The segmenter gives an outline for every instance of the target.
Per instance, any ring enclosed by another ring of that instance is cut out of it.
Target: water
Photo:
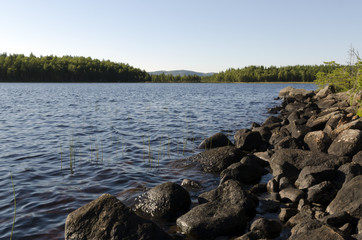
[[[188,178],[200,181],[204,185],[203,191],[213,188],[218,184],[218,176],[202,173],[198,167],[175,164],[176,160],[185,158],[199,152],[197,145],[206,137],[220,131],[230,135],[230,140],[235,130],[249,127],[252,122],[263,122],[268,115],[266,110],[280,102],[274,99],[278,93],[287,84],[35,84],[24,84],[0,83],[0,90],[0,226],[0,239],[8,239],[11,233],[14,211],[14,198],[10,174],[12,175],[16,196],[16,219],[13,239],[64,239],[64,225],[66,217],[69,213],[104,193],[111,193],[128,205],[132,205],[135,198],[147,189],[163,182],[170,181],[181,183],[182,179]],[[294,85],[299,88],[314,89],[315,85]]]

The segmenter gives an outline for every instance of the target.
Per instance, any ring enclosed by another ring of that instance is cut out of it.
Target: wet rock
[[[246,218],[245,211],[247,207],[250,207],[248,197],[242,188],[240,184],[233,180],[229,180],[221,185],[216,189],[199,197],[207,201],[206,203],[196,206],[184,215],[178,218],[176,222],[178,227],[180,227],[183,232],[197,237],[206,238],[214,237],[222,235],[233,235],[240,234],[244,230],[246,223]]]
[[[328,206],[326,210],[328,213],[333,214],[344,211],[348,213],[352,216],[357,218],[361,218],[362,214],[362,175],[361,175],[354,178],[343,186],[338,192],[336,196],[332,202]]]
[[[97,199],[70,213],[67,218],[65,224],[65,240],[86,239],[108,239],[140,239],[144,240],[161,239],[172,239],[172,238],[151,221],[140,218],[114,196],[108,194],[104,194]]]
[[[351,160],[347,157],[340,157],[319,152],[314,152],[296,149],[279,149],[281,150],[276,150],[270,161],[270,166],[273,172],[273,176],[282,175],[288,178],[291,183],[294,183],[297,179],[300,172],[304,167],[309,166],[320,166],[318,165],[334,168],[338,167],[345,163]]]
[[[311,151],[323,152],[327,152],[328,149],[332,141],[326,133],[322,131],[314,131],[306,134],[304,138],[304,141],[308,146]]]
[[[307,200],[310,202],[317,203],[325,205],[327,205],[332,201],[336,194],[336,189],[334,185],[330,182],[329,181],[325,181],[325,182],[320,183],[309,188],[308,187]]]
[[[243,150],[248,151],[250,152],[254,150],[259,149],[260,146],[264,144],[261,137],[260,133],[258,132],[251,131],[247,129],[244,129],[237,131],[234,136],[234,137],[236,148],[239,148]]]
[[[207,149],[220,147],[227,146],[233,146],[233,143],[229,140],[227,136],[222,133],[217,133],[211,136],[212,137],[207,138],[201,142],[198,148],[201,149]]]
[[[266,239],[267,238],[274,238],[279,236],[281,232],[282,228],[282,227],[281,223],[277,220],[273,219],[259,218],[252,223],[250,228],[252,232],[259,231],[260,231]]]
[[[267,199],[263,200],[259,200],[259,205],[256,210],[259,214],[270,213],[275,213],[279,211],[280,207],[280,202]]]
[[[280,211],[279,215],[279,219],[283,222],[286,222],[292,217],[298,213],[298,210],[294,208],[281,208]]]
[[[355,129],[348,129],[339,134],[337,138],[333,141],[328,150],[328,153],[331,154],[339,156],[349,156],[351,157],[362,149],[362,131]]]
[[[192,180],[188,179],[183,179],[183,182],[182,180],[181,186],[188,190],[195,191],[199,190],[201,188],[201,184],[197,181]]]
[[[303,191],[295,188],[293,187],[290,187],[282,189],[279,193],[280,196],[282,201],[296,203],[298,203],[300,199],[304,197],[305,195]]]
[[[254,194],[259,194],[267,192],[266,184],[262,183],[257,183],[259,184],[255,184],[249,191],[249,193]]]
[[[190,157],[188,160],[200,163],[202,167],[205,172],[215,173],[219,173],[225,169],[232,164],[240,161],[240,160],[245,154],[240,149],[230,146],[225,146],[227,147],[222,147],[211,149]]]
[[[134,207],[135,211],[153,218],[161,219],[172,220],[176,218],[189,210],[191,203],[190,196],[188,192],[181,186],[174,183],[168,182],[156,186],[148,191],[137,199],[137,201]]]
[[[332,181],[336,175],[336,171],[333,167],[321,166],[307,166],[302,169],[302,170],[299,175],[297,180],[295,182],[295,186],[296,186],[300,189],[305,189],[317,184],[318,184],[324,181]]]

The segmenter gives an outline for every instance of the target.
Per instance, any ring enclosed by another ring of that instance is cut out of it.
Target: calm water
[[[197,167],[172,164],[178,160],[197,153],[197,146],[205,137],[221,131],[231,136],[236,129],[249,127],[252,122],[263,122],[268,115],[267,109],[279,103],[275,98],[279,91],[287,84],[19,84],[1,83],[0,91],[0,239],[9,239],[12,226],[14,210],[14,199],[11,178],[12,174],[16,197],[16,219],[13,239],[64,239],[64,224],[67,214],[104,193],[114,194],[129,206],[133,203],[134,198],[149,188],[167,181],[181,182],[184,177],[201,181],[204,187],[203,192],[219,184],[217,176],[202,173]],[[294,85],[299,88],[314,89],[315,85]]]

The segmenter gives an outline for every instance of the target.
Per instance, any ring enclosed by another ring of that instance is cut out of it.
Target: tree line
[[[129,66],[128,64],[112,62],[108,60],[103,60],[93,59],[89,57],[67,56],[59,57],[51,55],[52,56],[43,56],[37,57],[32,54],[29,57],[22,54],[9,54],[4,53],[0,55],[0,81],[5,82],[139,82],[150,81],[150,77],[148,73],[143,70]]]
[[[167,82],[313,82],[316,78],[317,72],[330,73],[338,67],[330,64],[318,65],[302,65],[279,67],[250,66],[236,69],[232,68],[215,74],[210,76],[186,75],[184,76],[168,74],[151,75],[145,71],[123,63],[118,63],[107,60],[103,60],[93,59],[89,57],[67,56],[60,57],[54,56],[43,56],[37,57],[32,54],[29,57],[22,54],[9,54],[4,53],[0,55],[0,81],[5,82],[158,82],[162,83]]]

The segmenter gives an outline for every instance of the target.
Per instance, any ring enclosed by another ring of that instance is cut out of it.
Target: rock
[[[328,150],[328,153],[333,155],[340,156],[349,156],[351,157],[359,151],[362,150],[362,132],[361,130],[353,129],[348,129],[339,134],[337,138],[333,141]]]
[[[346,234],[350,235],[352,233],[353,229],[353,225],[351,223],[347,223],[345,224],[339,228],[340,231]]]
[[[65,223],[65,240],[86,239],[98,239],[102,240],[115,239],[140,239],[144,240],[161,239],[172,239],[172,238],[151,221],[143,219],[135,214],[131,209],[127,207],[114,196],[108,194],[104,194],[97,199],[85,205],[69,214]]]
[[[176,222],[177,226],[181,228],[182,232],[201,238],[208,238],[223,235],[236,235],[243,232],[246,224],[246,218],[245,211],[247,207],[251,207],[247,196],[240,184],[233,180],[229,180],[221,185],[216,189],[199,197],[207,201],[206,203],[196,206],[184,215],[178,218]]]
[[[339,212],[339,213],[328,215],[320,219],[319,221],[337,228],[341,227],[347,223],[352,223],[353,221],[353,219],[348,213],[344,212]]]
[[[294,149],[279,149],[281,150],[276,150],[270,161],[270,166],[273,172],[273,176],[282,175],[288,178],[291,183],[294,183],[302,169],[307,166],[320,166],[318,165],[334,168],[338,167],[345,163],[351,160],[347,157],[340,157],[319,152],[313,152],[304,150]]]
[[[252,131],[256,132],[260,132],[259,133],[263,142],[268,142],[272,134],[271,129],[269,127],[263,126],[261,127],[257,127],[252,129]]]
[[[294,97],[302,96],[300,97],[305,98],[311,97],[315,94],[314,93],[313,91],[309,91],[304,89],[296,89],[292,87],[288,86],[289,87],[286,87],[281,90],[280,91],[278,96],[281,98]]]
[[[317,94],[316,95],[317,98],[324,98],[328,96],[328,94],[333,93],[331,87],[328,85],[323,88],[324,89],[319,90]]]
[[[243,235],[239,237],[235,238],[232,239],[234,240],[250,240],[261,239],[265,239],[265,238],[264,234],[260,231],[256,230],[252,231],[250,231]]]
[[[288,131],[290,132],[292,137],[297,139],[300,140],[304,139],[304,136],[308,133],[312,131],[313,130],[309,127],[305,125],[297,125],[294,120],[294,122],[291,122],[287,127]]]
[[[309,202],[314,203],[318,203],[323,205],[327,205],[332,201],[336,194],[336,189],[334,185],[330,182],[329,181],[325,181],[325,182],[320,183],[309,188],[308,187],[307,199]]]
[[[295,186],[296,186],[300,189],[305,189],[317,184],[318,184],[324,181],[331,181],[335,178],[336,174],[336,170],[332,167],[320,166],[307,166],[302,169],[302,170],[299,175],[297,180],[295,182]]]
[[[288,130],[284,127],[285,128],[282,128],[278,131],[274,131],[272,134],[272,135],[269,140],[269,142],[271,145],[275,145],[279,143],[281,141],[286,137],[290,136],[290,134]]]
[[[280,202],[267,199],[263,200],[259,200],[259,205],[256,209],[256,210],[259,214],[270,213],[275,213],[279,211],[280,207]]]
[[[285,177],[281,177],[279,180],[279,190],[280,190],[284,189],[288,187],[292,187],[292,185],[289,180],[289,179]]]
[[[255,184],[249,191],[249,193],[254,194],[259,194],[267,192],[266,184],[262,183],[257,183],[259,184]]]
[[[335,129],[333,131],[333,135],[337,136],[344,131],[350,129],[355,129],[362,130],[362,118],[360,118],[358,119],[348,123],[343,124],[339,126]]]
[[[359,151],[358,153],[353,156],[352,161],[355,163],[362,165],[362,151]]]
[[[292,217],[298,213],[298,210],[294,208],[281,208],[280,211],[279,215],[279,219],[283,222],[286,222]]]
[[[183,179],[182,184],[181,182],[181,186],[188,190],[194,191],[198,191],[201,187],[201,184],[197,181],[192,180],[188,179]]]
[[[222,133],[217,133],[211,136],[212,137],[207,138],[201,142],[198,148],[201,149],[207,149],[220,147],[227,146],[233,146],[233,143],[229,140],[227,136]]]
[[[287,187],[289,188],[285,188],[280,191],[279,194],[281,198],[281,200],[287,202],[298,203],[301,198],[305,196],[304,192],[301,190],[297,189],[293,187]]]
[[[299,111],[295,111],[293,112],[289,115],[287,119],[288,119],[289,122],[294,122],[292,121],[296,122],[297,125],[302,125],[306,123],[307,121],[306,119],[302,117],[300,112]]]
[[[284,108],[287,113],[287,115],[293,112],[298,111],[302,111],[306,105],[305,103],[299,102],[292,102],[294,103],[289,103],[289,104],[284,107],[286,108]]]
[[[174,183],[168,182],[156,186],[148,191],[137,199],[137,201],[134,207],[135,211],[148,216],[159,219],[172,220],[185,213],[190,209],[191,202],[189,193],[181,186]]]
[[[326,133],[322,131],[314,131],[306,134],[304,138],[304,141],[308,146],[311,151],[323,152],[327,152],[328,149],[332,141]]]
[[[327,122],[332,118],[338,116],[340,116],[341,112],[340,111],[336,111],[334,112],[333,112],[326,114],[322,112],[322,113],[316,116],[313,116],[307,121],[306,126],[307,126],[313,129],[314,131],[319,130],[323,130],[326,125]]]
[[[330,119],[326,122],[325,127],[330,126],[332,130],[336,128],[337,128],[338,124],[342,121],[344,121],[345,117],[345,114],[341,113],[338,113],[330,117]]]
[[[362,167],[361,165],[354,162],[350,162],[352,163],[348,163],[344,164],[338,168],[338,170],[341,174],[342,172],[341,181],[341,186],[346,183],[348,182],[355,177],[362,174]]]
[[[332,202],[328,206],[326,210],[328,213],[333,214],[344,211],[348,213],[352,216],[358,218],[362,217],[362,175],[361,175],[354,178],[343,186],[338,192],[336,196]]]
[[[246,164],[252,165],[264,168],[269,166],[269,162],[264,160],[260,158],[254,154],[248,154],[247,156],[243,157],[240,161],[241,163]]]
[[[358,234],[361,234],[362,236],[362,218],[360,218],[357,225]]]
[[[275,143],[274,147],[276,150],[285,148],[294,149],[302,149],[302,145],[301,144],[296,138],[289,136],[288,136],[280,140],[276,145]]]
[[[270,193],[275,192],[279,192],[279,184],[275,178],[273,178],[269,180],[267,184],[267,191]]]
[[[349,239],[353,239],[347,235],[328,226],[324,225],[320,226],[315,222],[309,222],[307,223],[301,223],[296,226],[292,229],[292,235],[287,239],[292,240],[306,240],[304,239],[313,240],[344,240]]]
[[[237,131],[234,136],[236,148],[239,148],[243,150],[251,152],[252,151],[259,148],[259,146],[263,145],[263,142],[260,133],[258,132],[251,131],[247,129],[244,129]]]
[[[276,124],[280,126],[280,124],[283,120],[279,117],[273,116],[271,116],[267,118],[262,125],[263,126],[270,126]]]
[[[261,231],[265,238],[274,238],[279,236],[281,232],[282,228],[282,226],[280,222],[278,220],[272,219],[259,218],[252,223],[250,229],[255,232],[256,231]]]
[[[221,147],[208,150],[193,156],[192,156],[186,160],[188,160],[200,163],[202,167],[205,172],[215,173],[219,173],[225,169],[232,164],[240,161],[241,158],[245,155],[241,150],[231,146],[227,146],[225,147]]]
[[[317,104],[320,109],[325,109],[330,107],[336,103],[337,103],[336,100],[332,99],[322,99],[318,101]]]
[[[222,183],[230,179],[231,179],[241,182],[239,183],[250,184],[254,184],[260,181],[261,177],[264,173],[264,169],[261,167],[257,165],[245,164],[241,162],[239,162],[231,165],[226,169],[221,172],[220,177],[220,183]]]

